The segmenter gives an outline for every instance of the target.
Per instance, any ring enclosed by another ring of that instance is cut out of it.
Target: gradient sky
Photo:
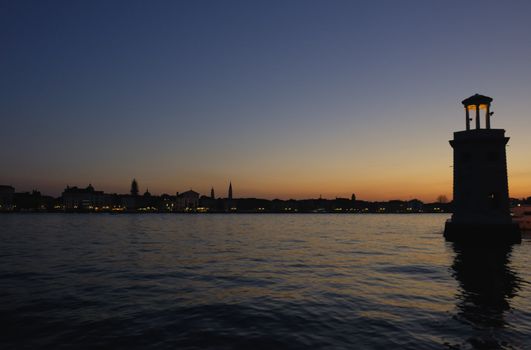
[[[180,192],[191,188],[205,195],[213,185],[218,196],[225,196],[229,180],[233,181],[235,197],[297,198],[349,196],[354,192],[359,199],[376,200],[420,198],[432,202],[440,193],[452,197],[452,150],[448,143],[454,131],[464,129],[464,110],[459,101],[477,92],[493,97],[493,128],[505,128],[509,137],[508,158],[510,194],[515,197],[531,196],[531,1],[310,1],[0,1],[0,6],[0,184],[12,184],[18,192],[36,188],[47,194],[58,195],[66,185],[85,186],[89,183],[106,192],[127,193],[132,177],[137,178],[142,192],[147,186],[153,194]]]

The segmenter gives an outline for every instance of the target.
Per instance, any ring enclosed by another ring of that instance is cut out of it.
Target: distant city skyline
[[[183,2],[101,1],[79,2],[5,1],[0,4],[0,38],[3,44],[0,59],[0,157],[1,161],[0,184],[11,185],[19,191],[37,190],[57,197],[66,186],[85,186],[89,183],[107,192],[128,193],[131,179],[138,179],[140,190],[158,194],[192,189],[207,196],[213,187],[221,197],[231,180],[237,197],[295,199],[349,197],[353,193],[366,200],[417,199],[429,202],[442,195],[452,198],[452,152],[448,143],[454,131],[463,130],[463,98],[478,93],[494,97],[492,127],[505,129],[510,139],[508,150],[509,196],[519,198],[531,196],[531,121],[528,103],[531,99],[531,26],[528,16],[531,6],[527,1],[504,2],[492,1],[442,2],[420,1],[385,1],[365,3],[337,1],[215,1]]]
[[[233,199],[233,188],[232,181],[229,181],[227,186],[224,190],[222,187],[217,189],[212,185],[208,191],[201,191],[196,188],[189,187],[189,188],[184,187],[173,191],[163,191],[161,192],[151,191],[149,186],[142,186],[134,177],[127,190],[116,191],[94,186],[91,182],[84,184],[70,184],[66,185],[57,193],[52,193],[44,192],[37,187],[25,188],[24,189],[16,188],[11,184],[0,184],[0,186],[12,186],[19,193],[28,193],[36,191],[44,195],[59,198],[64,191],[70,189],[83,189],[88,188],[95,189],[108,194],[120,194],[118,195],[130,194],[142,196],[147,194],[151,196],[170,195],[180,194],[184,192],[193,191],[202,196],[214,199]],[[389,201],[398,200],[402,201],[415,200],[420,200],[426,202],[443,202],[441,203],[451,202],[453,198],[442,193],[433,198],[424,199],[419,196],[411,196],[406,198],[392,197],[388,198],[368,199],[359,197],[355,191],[348,194],[332,196],[322,195],[327,192],[321,192],[317,195],[297,198],[293,196],[276,196],[272,197],[252,195],[248,195],[234,196],[234,198],[260,198],[270,200],[278,199],[283,200],[292,200],[325,199],[336,199],[340,198],[345,199],[349,198],[354,199],[372,201],[376,202],[381,201]],[[511,198],[520,199],[524,199],[531,198],[531,195],[525,196],[511,196]]]

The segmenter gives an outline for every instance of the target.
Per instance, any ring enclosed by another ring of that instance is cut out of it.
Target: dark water
[[[0,349],[62,348],[247,349],[531,349],[531,240],[524,239],[521,245],[483,249],[460,248],[444,242],[441,232],[446,215],[93,215],[0,215]]]

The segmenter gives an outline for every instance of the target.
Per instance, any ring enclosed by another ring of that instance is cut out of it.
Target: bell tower
[[[445,225],[445,236],[447,240],[454,241],[472,239],[493,238],[512,242],[521,240],[518,225],[512,222],[510,213],[506,157],[506,145],[509,139],[505,134],[505,129],[491,129],[491,103],[493,99],[482,95],[476,94],[462,101],[465,111],[465,120],[466,130],[454,132],[454,139],[449,142],[453,150],[453,216]],[[485,127],[481,128],[482,115],[485,120]],[[471,129],[471,121],[474,121],[475,129]]]

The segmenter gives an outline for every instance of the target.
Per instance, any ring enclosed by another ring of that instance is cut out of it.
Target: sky
[[[287,198],[348,197],[353,193],[362,200],[413,199],[433,201],[441,194],[452,197],[452,150],[448,142],[455,131],[464,130],[464,112],[461,100],[476,93],[494,97],[492,128],[504,128],[511,139],[507,148],[510,196],[531,197],[531,26],[529,1],[380,1],[289,0],[285,1],[48,1],[0,0],[0,184],[11,184],[19,191],[39,190],[43,193],[58,196],[67,185],[92,186],[106,192],[128,193],[132,178],[136,178],[142,192],[147,188],[153,194],[182,192],[190,188],[207,195],[213,186],[217,196],[225,196],[230,180],[236,197]]]

